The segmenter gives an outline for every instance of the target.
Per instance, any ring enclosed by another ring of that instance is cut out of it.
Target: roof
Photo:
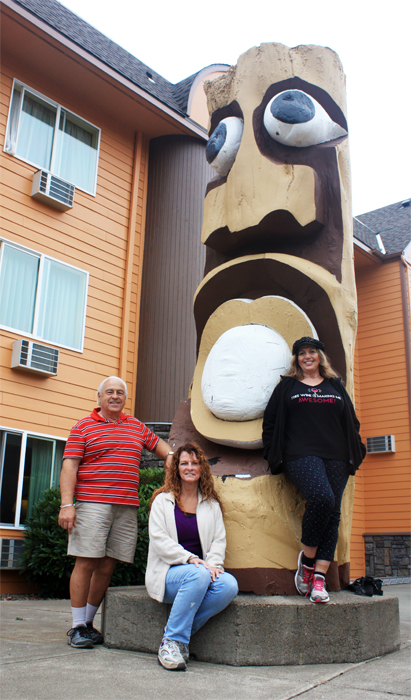
[[[176,100],[177,104],[179,104],[181,109],[185,112],[187,111],[190,90],[193,84],[196,77],[200,71],[197,72],[187,78],[172,86],[174,99]]]
[[[411,240],[411,199],[409,199],[354,217],[354,237],[363,242],[372,249],[381,250],[376,237],[379,234],[384,245],[385,250],[387,254],[398,253],[403,252]]]
[[[166,105],[180,114],[186,115],[190,89],[198,72],[176,84],[171,83],[159,74],[65,7],[55,0],[12,0],[17,4],[82,48],[117,72]]]
[[[202,71],[197,72],[177,83],[173,84],[61,4],[55,0],[12,0],[15,4],[20,6],[133,83],[181,115],[186,116],[190,91],[196,78]],[[354,217],[354,237],[361,241],[374,250],[381,250],[375,235],[380,234],[387,253],[402,252],[411,241],[411,200],[406,200]]]

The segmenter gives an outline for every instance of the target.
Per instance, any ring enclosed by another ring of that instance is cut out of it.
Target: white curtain
[[[13,94],[10,113],[8,130],[6,139],[5,150],[8,153],[15,154],[16,152],[17,140],[18,124],[20,112],[20,106],[22,94],[19,86],[15,86]]]
[[[32,332],[39,262],[39,258],[4,243],[0,280],[0,324],[30,333]]]
[[[21,114],[17,144],[16,154],[24,159],[34,163],[41,168],[49,170],[50,166],[54,129],[56,118],[56,109],[37,100],[25,92]]]
[[[44,263],[42,282],[40,293],[39,315],[36,334],[41,336],[44,340],[78,349],[81,349],[84,310],[85,306],[86,282],[86,274],[57,262],[45,258]]]
[[[42,168],[52,172],[83,190],[94,193],[97,164],[98,142],[98,130],[64,109],[60,109],[59,127],[56,131],[57,108],[30,93],[22,86],[16,84],[13,94],[5,147],[5,151],[16,155]]]
[[[61,113],[60,125],[58,133],[58,153],[56,161],[56,174],[80,188],[90,192],[94,191],[95,176],[97,160],[97,133],[92,133],[70,119],[69,115],[62,110]]]

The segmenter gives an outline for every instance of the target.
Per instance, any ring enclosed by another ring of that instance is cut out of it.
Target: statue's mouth
[[[207,239],[207,245],[220,253],[229,257],[238,257],[249,254],[260,254],[266,252],[282,252],[296,255],[300,254],[301,247],[311,243],[324,227],[324,222],[318,219],[312,221],[303,227],[288,210],[277,210],[265,216],[257,225],[236,231],[230,231],[228,226],[219,228],[209,235]]]

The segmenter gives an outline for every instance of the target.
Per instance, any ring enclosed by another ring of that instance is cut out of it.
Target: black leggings
[[[311,547],[318,547],[316,556],[317,560],[333,561],[338,538],[341,500],[349,475],[349,471],[347,462],[330,459],[325,459],[313,456],[308,456],[283,463],[283,471],[290,481],[296,486],[307,502],[306,509],[302,521],[302,544]]]

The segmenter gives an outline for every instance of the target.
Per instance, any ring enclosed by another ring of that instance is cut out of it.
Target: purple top
[[[195,514],[190,514],[186,515],[179,507],[176,502],[175,507],[175,519],[179,544],[181,544],[185,549],[201,559],[203,558],[202,548],[199,537],[196,516]]]

